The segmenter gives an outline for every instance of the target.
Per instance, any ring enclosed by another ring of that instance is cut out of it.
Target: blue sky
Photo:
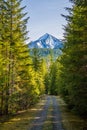
[[[28,26],[30,41],[32,41],[38,39],[38,38],[46,33],[52,34],[54,36],[60,39],[61,38],[63,38],[63,31],[64,33],[63,26],[61,26],[66,24],[66,23],[65,19],[60,15],[63,14],[67,14],[67,10],[66,12],[64,8],[66,7],[70,7],[71,6],[71,2],[70,4],[69,0],[24,0],[24,5],[27,5],[26,10],[28,13],[28,14],[30,17],[28,24]]]

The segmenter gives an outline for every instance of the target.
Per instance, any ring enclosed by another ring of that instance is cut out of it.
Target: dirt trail
[[[32,124],[32,127],[27,130],[43,130],[44,122],[45,122],[47,118],[47,114],[49,110],[49,108],[51,105],[53,109],[52,110],[52,116],[51,114],[52,120],[52,124],[53,128],[52,126],[53,130],[64,130],[62,126],[61,119],[61,114],[59,108],[58,103],[55,96],[47,96],[45,105],[44,105],[43,109],[39,112],[35,118],[35,119]]]
[[[61,113],[59,108],[58,103],[56,100],[56,97],[52,97],[53,107],[52,118],[53,116],[52,122],[53,120],[53,130],[64,130],[62,126],[61,119]]]

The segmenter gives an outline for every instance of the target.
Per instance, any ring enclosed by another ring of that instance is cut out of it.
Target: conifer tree
[[[87,75],[86,71],[87,69],[87,30],[87,6],[84,6],[87,4],[86,1],[82,0],[76,1],[78,0],[73,0],[71,1],[75,4],[74,5],[72,9],[68,8],[67,8],[70,13],[69,16],[64,17],[67,19],[68,23],[66,27],[65,28],[65,45],[63,50],[63,54],[61,60],[62,68],[61,77],[63,81],[62,82],[62,87],[64,88],[62,92],[63,95],[69,105],[69,107],[75,110],[81,115],[85,115],[86,112],[87,114],[87,104],[86,106],[87,98],[87,81],[86,83]]]
[[[0,23],[0,51],[1,49],[0,53],[1,65],[0,64],[1,67],[0,72],[1,70],[0,81],[1,79],[0,85],[1,89],[0,87],[1,97],[0,96],[1,100],[1,111],[0,109],[2,115],[5,110],[4,108],[5,106],[5,101],[8,97],[5,98],[6,91],[4,91],[6,87],[7,89],[8,87],[8,74],[7,76],[8,71],[7,73],[8,67],[8,59],[9,61],[8,55],[8,51],[9,45],[7,48],[7,43],[6,38],[7,40],[7,36],[6,32],[8,31],[7,26],[7,13],[6,2],[3,0],[1,0],[0,3],[0,20],[1,18]]]
[[[1,108],[1,113],[9,114],[8,113],[8,112],[15,108],[18,109],[20,109],[16,107],[21,107],[19,104],[20,100],[22,99],[23,95],[22,91],[25,89],[26,93],[28,88],[24,86],[28,86],[29,84],[29,74],[30,76],[32,72],[31,72],[30,68],[31,61],[29,57],[29,51],[27,47],[27,45],[25,45],[25,40],[27,40],[27,33],[26,24],[28,20],[28,16],[26,19],[26,14],[28,13],[23,13],[23,11],[25,8],[26,7],[21,7],[21,1],[19,0],[7,0],[5,1],[0,1],[1,6],[0,7],[0,19],[1,17],[0,26],[0,48],[1,50],[0,55],[0,59],[2,62],[2,64],[0,66],[2,68],[0,72],[1,74],[0,76],[1,80],[0,84],[1,88],[0,87],[1,94],[0,98],[1,104],[0,102]],[[4,98],[3,96],[4,94]]]
[[[37,87],[36,87],[38,91],[39,96],[40,95],[43,94],[45,89],[44,84],[44,77],[46,69],[45,65],[46,67],[46,65],[44,61],[41,57],[37,48],[34,48],[33,51],[33,55],[32,53],[33,57],[32,57],[34,72],[35,70],[35,75]]]

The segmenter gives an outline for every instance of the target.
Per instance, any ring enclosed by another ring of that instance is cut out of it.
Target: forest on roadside
[[[50,56],[50,60],[48,63],[46,58],[41,58],[36,48],[33,51],[33,55],[30,55],[30,51],[26,42],[28,38],[27,24],[29,17],[27,17],[27,12],[23,13],[26,7],[27,6],[21,7],[21,0],[0,0],[0,115],[12,113],[15,113],[20,110],[26,109],[37,102],[41,95],[45,94],[60,95],[62,96],[68,105],[69,109],[70,109],[82,116],[87,116],[87,0],[69,0],[73,4],[72,8],[65,7],[69,14],[66,16],[62,15],[67,21],[67,25],[63,27],[65,31],[64,36],[64,46],[62,50],[62,54],[55,60],[57,61],[52,60],[52,56]]]

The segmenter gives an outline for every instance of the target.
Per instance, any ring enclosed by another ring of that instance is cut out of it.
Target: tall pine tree
[[[7,114],[10,112],[11,112],[24,108],[28,107],[31,101],[26,99],[31,99],[30,98],[30,93],[34,93],[31,91],[34,90],[34,86],[36,85],[33,76],[33,69],[31,66],[32,62],[30,57],[29,54],[29,50],[25,42],[27,39],[27,25],[28,17],[26,17],[26,14],[28,13],[23,13],[25,8],[26,7],[21,7],[21,0],[5,0],[7,1],[1,0],[0,3],[0,20],[1,18],[0,25],[0,59],[1,63],[0,68],[1,68],[0,73],[0,113],[3,114]]]
[[[62,93],[66,100],[69,105],[69,107],[75,110],[81,115],[85,115],[87,112],[87,80],[86,82],[87,76],[87,39],[87,2],[83,0],[76,1],[78,0],[72,0],[72,1],[74,5],[72,9],[68,8],[66,9],[69,11],[70,15],[65,17],[68,22],[67,26],[65,28],[65,45],[63,50],[63,54],[61,60],[62,67],[61,71],[61,77],[63,81],[62,82],[62,87],[64,88],[64,92],[63,90]]]

